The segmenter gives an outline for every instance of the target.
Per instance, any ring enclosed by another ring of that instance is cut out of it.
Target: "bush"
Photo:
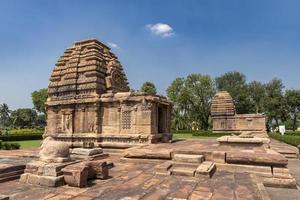
[[[12,129],[8,131],[8,135],[42,135],[44,131],[44,129],[42,128],[28,128],[24,129]]]
[[[0,149],[2,149],[2,140],[0,140]]]
[[[1,136],[0,135],[0,140],[5,141],[18,141],[33,140],[41,140],[42,138],[42,134],[31,134],[23,135],[21,134],[17,135],[19,134],[15,135]]]
[[[287,133],[286,135],[281,135],[277,133],[270,133],[269,136],[274,139],[281,141],[294,146],[298,146],[300,143],[300,135],[299,133],[295,134],[291,133]]]
[[[10,143],[11,147],[11,149],[20,149],[20,146],[22,146],[18,143]]]
[[[6,142],[2,144],[2,148],[0,149],[7,150],[11,150],[20,149],[20,144],[18,143],[6,143]]]
[[[237,133],[213,133],[212,130],[206,130],[208,131],[202,130],[198,131],[186,130],[180,130],[178,131],[173,131],[173,134],[192,134],[194,136],[211,137],[216,137],[221,136],[219,137],[226,135],[233,135],[231,134],[240,135]]]
[[[2,145],[2,149],[5,150],[11,150],[12,146],[11,148],[11,144],[7,143],[3,143]]]

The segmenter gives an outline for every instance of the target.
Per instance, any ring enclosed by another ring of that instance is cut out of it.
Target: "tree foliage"
[[[297,120],[299,115],[300,109],[300,90],[296,90],[292,89],[293,90],[287,90],[285,94],[285,98],[288,111],[291,118],[292,123],[292,127],[293,131],[295,131],[297,127]]]
[[[35,125],[36,125],[36,121],[38,117],[37,113],[35,110],[28,108],[21,108],[16,110],[11,113],[11,123],[13,127],[17,127],[22,128],[27,127],[31,127]]]
[[[141,90],[141,91],[147,93],[147,94],[156,95],[156,92],[157,94],[156,88],[154,84],[148,81],[147,81],[142,85]]]
[[[216,84],[217,90],[221,91],[224,90],[230,93],[234,101],[237,113],[243,114],[247,113],[254,112],[254,106],[251,102],[250,97],[248,91],[248,87],[246,81],[246,76],[243,74],[239,72],[234,71],[232,72],[228,72],[216,78]]]
[[[9,125],[10,115],[11,112],[7,104],[3,103],[4,104],[0,104],[0,128],[3,128]]]
[[[47,99],[47,90],[48,89],[44,88],[42,89],[41,89],[37,91],[32,92],[31,97],[32,95],[32,100],[34,107],[38,112],[46,114],[45,109],[45,103]]]
[[[167,90],[168,98],[174,102],[173,121],[177,130],[181,128],[188,129],[194,128],[199,129],[203,129],[207,130],[209,127],[209,122],[211,101],[215,92],[215,87],[213,79],[207,75],[196,74],[192,74],[184,78],[178,78],[173,81]],[[181,119],[185,119],[184,122],[180,123]]]

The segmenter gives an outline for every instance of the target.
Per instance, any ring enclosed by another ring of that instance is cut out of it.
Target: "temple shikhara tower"
[[[266,116],[263,114],[236,114],[234,102],[230,94],[226,91],[219,91],[214,97],[212,101],[211,112],[212,117],[213,121],[213,132],[217,133],[220,132],[238,132],[244,134],[259,136],[266,136]]]
[[[71,47],[66,49],[64,53],[58,60],[51,76],[48,91],[48,98],[46,104],[47,116],[48,116],[45,136],[51,136],[57,140],[69,142],[73,147],[90,147],[94,146],[103,147],[129,147],[133,145],[144,143],[152,143],[164,141],[168,141],[171,137],[170,131],[171,113],[171,104],[165,97],[130,91],[127,79],[122,66],[115,55],[111,52],[109,47],[94,39],[77,42]]]

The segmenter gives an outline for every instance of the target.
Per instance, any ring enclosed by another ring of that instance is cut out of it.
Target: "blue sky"
[[[300,43],[300,1],[296,0],[174,0],[167,1],[161,0],[112,0],[108,1],[94,0],[85,1],[73,0],[0,0],[0,103],[6,102],[13,109],[21,107],[32,107],[30,92],[47,86],[50,75],[55,63],[64,50],[76,41],[88,38],[96,38],[112,46],[112,51],[117,54],[128,76],[131,88],[138,90],[143,82],[149,80],[157,86],[159,93],[164,94],[167,87],[175,78],[185,76],[191,73],[197,73],[208,74],[214,77],[228,71],[236,70],[246,74],[248,81],[257,80],[266,82],[275,77],[281,78],[287,88],[300,88],[300,61],[299,57]]]

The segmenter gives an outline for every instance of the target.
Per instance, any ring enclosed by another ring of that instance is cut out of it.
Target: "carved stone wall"
[[[261,114],[236,114],[234,103],[232,98],[227,91],[220,91],[214,96],[212,103],[211,110],[213,122],[213,132],[217,133],[220,132],[236,132],[248,134],[263,135],[265,136],[266,130],[266,119],[265,115]]]
[[[57,62],[50,79],[48,90],[48,98],[46,103],[47,117],[47,127],[45,132],[45,136],[50,135],[56,139],[70,143],[73,146],[83,146],[87,145],[102,146],[111,146],[124,147],[140,143],[155,142],[159,142],[163,134],[170,134],[171,112],[171,104],[165,97],[140,93],[129,92],[130,90],[127,79],[122,66],[115,55],[110,51],[109,47],[94,39],[77,42],[71,47],[67,49]]]

